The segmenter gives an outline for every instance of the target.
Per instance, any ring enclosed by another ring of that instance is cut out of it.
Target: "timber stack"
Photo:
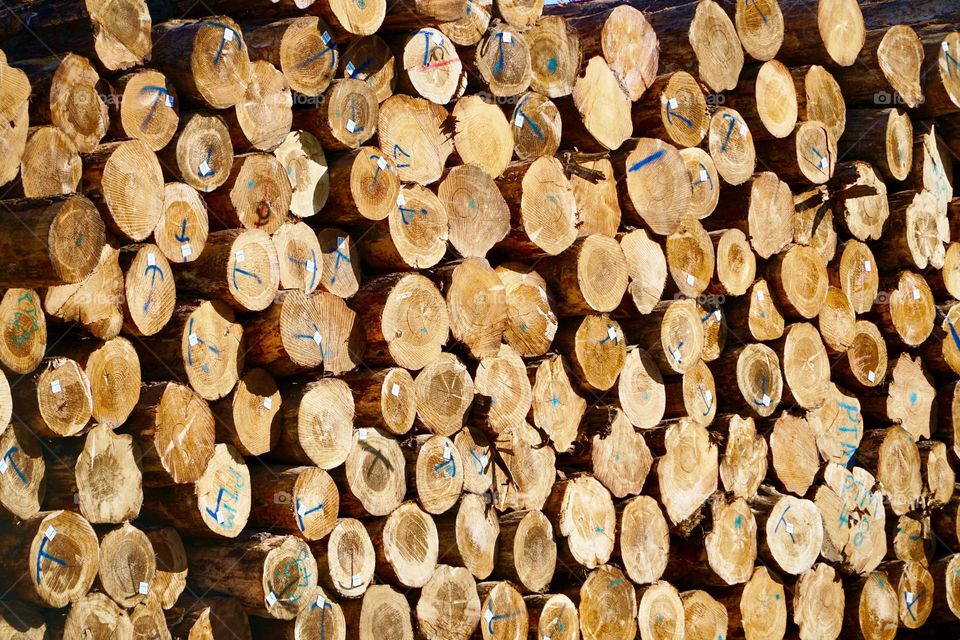
[[[584,0],[545,6],[541,0],[36,0],[6,7],[0,30],[0,290],[0,638],[379,640],[675,640],[957,637],[960,629],[960,271],[960,17],[954,3],[893,0]]]

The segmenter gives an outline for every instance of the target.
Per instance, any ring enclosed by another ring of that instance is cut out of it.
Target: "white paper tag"
[[[519,113],[515,116],[514,122],[514,126],[517,128],[522,128],[524,120],[523,114]]]
[[[914,300],[919,300],[920,298],[920,293],[919,289],[915,288],[914,287],[912,294]]]
[[[8,468],[8,464],[6,459],[0,459],[0,474],[5,474]]]
[[[748,128],[746,124],[745,123],[741,123],[739,127],[739,130],[741,137],[746,137],[748,132]]]
[[[399,193],[396,199],[396,205],[400,207],[405,206],[405,202],[406,204],[405,198],[402,193]]]
[[[609,340],[614,341],[617,339],[617,333],[615,328],[613,327],[608,327],[608,331],[607,332]]]
[[[785,523],[785,529],[788,534],[793,534],[794,532],[794,525],[791,523]]]
[[[771,398],[766,394],[763,394],[761,401],[764,407],[765,406],[769,406],[771,402]]]
[[[444,452],[443,454],[444,460],[450,460],[452,457],[452,451],[451,451],[449,442],[445,442],[444,445]]]
[[[828,159],[825,157],[821,157],[819,160],[818,165],[821,170],[826,169],[828,165]]]
[[[351,583],[352,587],[357,587],[361,586],[362,582],[362,578],[360,574],[353,574],[352,576]]]
[[[348,62],[345,67],[346,72],[348,76],[352,77],[354,75],[355,69],[354,65],[350,62]]]
[[[411,297],[413,292],[407,291],[399,294],[398,293],[397,299],[400,300],[404,300]]]
[[[59,394],[62,390],[61,384],[59,380],[53,380],[50,384],[51,389],[54,394]]]
[[[231,42],[234,38],[234,34],[232,30],[233,29],[225,28],[224,31],[223,40],[227,42]]]
[[[949,52],[949,46],[948,42],[945,41],[941,43],[941,47],[944,52]]]
[[[330,42],[331,38],[330,34],[326,31],[324,31],[321,36],[322,41],[326,44],[328,45]]]
[[[235,262],[237,263],[241,263],[245,261],[245,255],[244,250],[238,250],[235,254]]]
[[[57,532],[54,526],[50,525],[45,531],[44,536],[48,541],[53,541],[57,534]]]
[[[674,348],[671,352],[674,359],[677,363],[682,363],[682,354],[679,348]]]
[[[348,119],[346,123],[346,128],[350,133],[354,133],[356,129],[356,124],[352,119]]]
[[[199,342],[199,340],[196,334],[192,333],[191,332],[188,336],[188,344],[191,346],[196,346]]]
[[[188,243],[181,246],[181,253],[184,258],[188,257],[192,255],[192,246]]]
[[[165,103],[168,108],[172,108],[174,105],[174,100],[172,95],[168,94],[167,94],[165,98]]]
[[[503,32],[502,36],[503,40],[504,43],[511,44],[512,42],[512,33],[510,32]]]
[[[868,371],[867,376],[868,379],[871,383],[875,382],[876,376],[875,372],[873,370],[869,370],[871,371]]]
[[[761,301],[765,300],[764,299],[764,292],[761,290],[757,290],[757,299]]]
[[[327,602],[325,598],[321,595],[318,595],[316,602],[316,607],[322,609],[326,606]]]
[[[388,165],[386,161],[383,157],[379,156],[377,158],[377,165],[380,170],[386,170]]]
[[[439,32],[434,32],[433,35],[434,40],[435,40],[438,45],[442,45],[444,43],[444,39],[443,35]]]
[[[264,397],[262,403],[263,407],[268,410],[272,410],[273,403],[271,397]]]
[[[222,512],[218,510],[216,514],[216,519],[218,524],[222,525],[225,523],[225,519],[223,514]]]
[[[713,314],[717,322],[720,322],[722,319],[722,315],[720,310],[716,309]]]
[[[319,346],[320,346],[322,342],[322,338],[321,334],[317,331],[315,331],[312,337],[314,342]]]
[[[687,274],[686,279],[687,284],[692,286],[695,282],[695,279],[693,275],[689,274]]]
[[[706,390],[704,393],[704,398],[707,404],[713,403],[712,402],[713,398],[713,394],[710,390]]]
[[[358,437],[358,439],[363,441],[367,440],[368,436],[367,429],[365,428],[360,428],[357,433]]]
[[[266,599],[268,605],[272,607],[277,601],[277,597],[272,591],[267,594]]]
[[[542,640],[552,640],[552,638],[548,636],[544,635],[543,637],[542,635]]]
[[[864,261],[864,271],[867,272],[871,272],[872,270],[872,265],[871,261],[867,260],[868,261]]]
[[[486,622],[488,622],[488,623],[493,619],[494,615],[492,611],[488,607],[484,612],[483,616]]]
[[[203,160],[199,166],[201,176],[206,177],[210,175],[211,169],[207,161],[208,160]]]
[[[488,457],[486,453],[485,453],[480,456],[480,462],[483,469],[484,471],[487,467],[488,463]]]
[[[668,108],[672,109],[676,109],[678,105],[676,98],[670,98],[667,102]]]
[[[706,182],[709,178],[708,173],[705,169],[700,169],[699,176],[700,181],[702,182]]]
[[[304,503],[300,503],[297,509],[297,513],[301,518],[305,515],[307,511],[307,507]]]
[[[307,260],[305,264],[305,270],[311,273],[315,273],[316,267],[315,263],[311,260]]]
[[[912,592],[905,592],[904,596],[907,604],[908,604],[912,605],[916,599],[916,595]]]
[[[149,584],[146,582],[141,581],[139,584],[138,590],[139,594],[143,595],[147,595],[149,591]]]
[[[147,256],[147,262],[148,266],[156,266],[156,257],[154,253],[150,252]]]
[[[395,383],[393,383],[391,389],[391,395],[395,396],[399,396],[400,390],[401,389],[399,384]]]

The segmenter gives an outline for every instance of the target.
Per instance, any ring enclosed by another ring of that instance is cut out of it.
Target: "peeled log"
[[[696,513],[708,496],[717,489],[718,469],[718,453],[716,445],[711,442],[706,428],[685,418],[666,429],[666,454],[657,461],[657,473],[661,499],[672,522],[677,525]]]

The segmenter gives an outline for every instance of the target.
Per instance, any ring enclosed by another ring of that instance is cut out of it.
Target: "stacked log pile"
[[[545,7],[542,0],[36,0],[7,8],[0,29],[0,387],[0,638],[571,640],[956,637],[960,624],[960,328],[960,161],[960,15],[951,1],[584,0]]]

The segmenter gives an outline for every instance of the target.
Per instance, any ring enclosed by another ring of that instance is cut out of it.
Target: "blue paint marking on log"
[[[46,552],[46,546],[49,540],[45,535],[41,540],[41,543],[37,553],[36,568],[36,581],[38,585],[40,584],[42,568],[41,561],[45,558],[55,563],[65,567],[70,565],[66,561],[50,554]]]
[[[20,469],[13,458],[13,454],[19,450],[17,446],[12,446],[4,453],[3,459],[10,466],[11,466],[23,484],[27,484],[27,478]]]
[[[665,154],[665,150],[661,149],[636,162],[628,168],[628,172],[634,172],[662,158]]]

